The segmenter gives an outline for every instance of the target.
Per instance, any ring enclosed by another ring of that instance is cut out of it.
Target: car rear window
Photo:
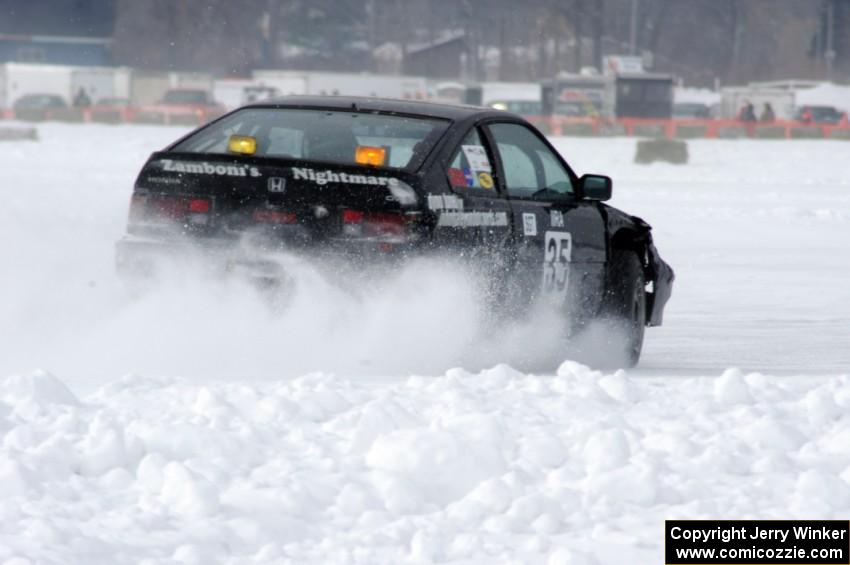
[[[410,117],[388,114],[326,110],[275,108],[251,108],[238,111],[199,131],[171,149],[178,152],[228,154],[228,139],[232,135],[252,136],[257,140],[256,156],[275,157],[341,164],[356,165],[355,156],[358,146],[381,147],[386,151],[385,168],[416,170],[449,124],[447,120],[419,117]]]

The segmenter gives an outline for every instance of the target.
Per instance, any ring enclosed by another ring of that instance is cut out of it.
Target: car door
[[[492,149],[487,146],[479,127],[471,126],[451,149],[441,167],[441,182],[448,184],[448,190],[428,194],[428,207],[438,216],[435,231],[435,241],[440,248],[456,248],[462,256],[490,269],[498,268],[503,261],[502,253],[507,247],[507,241],[511,238],[510,209],[507,200],[497,185]]]
[[[537,131],[520,122],[496,121],[486,124],[486,134],[493,145],[497,163],[498,177],[507,195],[512,217],[513,240],[516,256],[515,276],[528,297],[545,299],[554,306],[568,311],[595,312],[602,294],[606,253],[606,239],[604,218],[598,204],[581,198],[577,178],[561,157]]]

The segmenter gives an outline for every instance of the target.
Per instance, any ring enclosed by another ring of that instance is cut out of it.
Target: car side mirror
[[[600,175],[586,174],[579,179],[579,183],[582,197],[587,200],[606,201],[610,199],[612,195],[612,180],[609,176]]]

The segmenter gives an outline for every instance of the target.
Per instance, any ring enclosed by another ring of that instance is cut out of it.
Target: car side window
[[[497,123],[488,126],[495,141],[505,176],[505,184],[509,195],[519,198],[560,199],[575,194],[571,178],[559,159],[540,138],[525,126],[511,123]]]
[[[490,159],[477,128],[473,128],[465,137],[453,158],[447,172],[449,182],[452,187],[459,190],[472,189],[495,190],[492,166]]]

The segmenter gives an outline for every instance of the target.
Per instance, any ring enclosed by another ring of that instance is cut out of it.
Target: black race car
[[[612,179],[597,174],[578,177],[543,135],[521,117],[495,109],[368,98],[306,96],[267,101],[242,107],[198,129],[150,157],[136,180],[127,234],[117,245],[117,264],[121,274],[150,274],[160,257],[181,257],[189,249],[200,249],[214,263],[266,276],[273,271],[259,253],[246,253],[244,243],[250,235],[254,249],[279,250],[311,257],[333,257],[357,270],[367,264],[392,262],[428,253],[460,257],[481,269],[492,283],[492,303],[511,315],[540,305],[563,313],[568,335],[580,332],[596,319],[614,320],[623,330],[616,339],[625,354],[624,365],[638,362],[646,326],[659,325],[673,284],[673,271],[658,255],[647,222],[601,203],[611,197]]]

